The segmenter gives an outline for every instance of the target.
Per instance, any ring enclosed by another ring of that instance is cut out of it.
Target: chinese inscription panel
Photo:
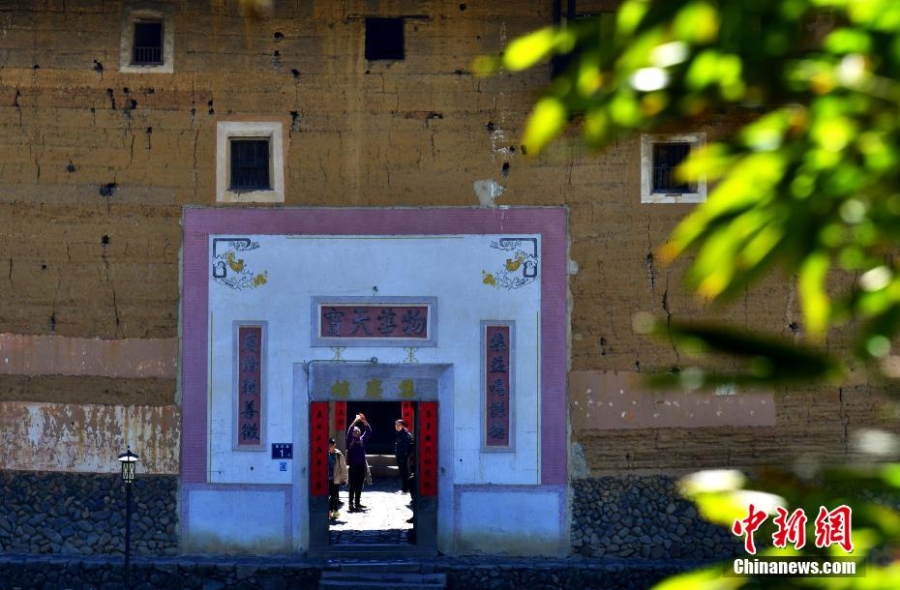
[[[237,421],[237,443],[239,447],[262,447],[263,443],[262,430],[262,384],[261,380],[262,350],[262,326],[240,326],[238,330],[238,362]]]
[[[493,325],[489,324],[485,326],[484,355],[485,427],[484,439],[486,447],[502,448],[510,446],[510,413],[512,390],[512,381],[510,377],[511,365],[510,335],[511,329],[509,325]]]
[[[339,304],[337,305],[322,305],[319,309],[319,337],[324,338],[351,338],[355,339],[394,338],[427,340],[429,336],[429,305],[351,305]]]

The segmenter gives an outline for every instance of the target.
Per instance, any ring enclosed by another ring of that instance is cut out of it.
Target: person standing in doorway
[[[336,446],[336,442],[334,438],[330,438],[328,442],[328,470],[329,492],[329,519],[334,520],[338,518],[339,514],[339,487],[348,483],[348,468],[343,453]]]
[[[371,435],[372,430],[364,414],[358,413],[347,431],[347,461],[349,469],[349,477],[350,489],[349,493],[350,503],[349,512],[358,512],[365,508],[361,503],[361,495],[366,476],[367,464],[365,446]]]
[[[405,493],[409,492],[409,458],[412,441],[412,436],[408,429],[403,419],[396,419],[395,424],[396,435],[395,444],[395,457],[399,469],[400,487],[400,492]]]

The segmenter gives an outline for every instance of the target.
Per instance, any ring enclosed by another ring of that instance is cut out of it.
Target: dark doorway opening
[[[346,432],[358,413],[365,414],[372,430],[370,441],[366,444],[366,455],[371,474],[371,481],[364,486],[360,501],[364,508],[362,512],[350,512],[349,486],[341,486],[338,496],[343,503],[340,507],[338,517],[329,520],[329,544],[333,546],[359,546],[386,545],[405,546],[417,544],[416,517],[417,489],[414,478],[410,493],[404,493],[394,451],[396,437],[395,420],[403,418],[406,422],[415,442],[415,431],[417,402],[362,401],[334,402],[336,404],[346,403],[346,418],[343,423],[343,432],[335,432],[338,447],[346,453]],[[413,444],[409,464],[411,473],[415,473],[415,444]],[[335,414],[342,414],[334,407]]]

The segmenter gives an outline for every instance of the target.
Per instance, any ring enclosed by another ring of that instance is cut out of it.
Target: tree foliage
[[[577,125],[588,144],[600,148],[623,133],[658,130],[674,124],[687,129],[724,110],[751,114],[752,120],[732,136],[695,149],[680,170],[684,180],[709,180],[710,196],[679,224],[659,253],[664,261],[690,255],[689,287],[713,301],[726,301],[778,268],[795,280],[803,316],[802,332],[810,348],[795,349],[804,379],[835,377],[838,360],[825,355],[825,337],[832,327],[852,331],[852,353],[859,359],[876,362],[890,377],[900,374],[890,344],[900,325],[900,282],[895,257],[900,218],[900,2],[886,0],[625,0],[613,15],[569,22],[568,26],[546,28],[513,40],[501,55],[478,59],[473,68],[480,73],[527,69],[552,60],[566,64],[534,106],[522,139],[528,154],[537,154],[568,125]],[[791,374],[778,371],[777,351],[767,351],[759,334],[740,353],[758,361],[718,380],[771,382]],[[698,333],[683,325],[675,334],[714,349],[709,326]],[[744,335],[734,330],[726,335],[734,346]],[[707,386],[714,376],[707,372],[700,381]],[[651,332],[670,328],[655,324]]]
[[[735,521],[746,518],[749,503],[766,510],[768,517],[754,534],[757,554],[744,556],[751,562],[755,559],[790,558],[816,564],[845,560],[855,563],[855,574],[844,576],[819,576],[735,575],[733,560],[717,563],[671,577],[655,586],[653,590],[722,590],[768,588],[783,590],[818,588],[826,589],[895,590],[900,586],[900,513],[897,508],[900,485],[900,465],[895,464],[873,465],[845,468],[831,468],[803,476],[781,469],[762,469],[751,479],[736,471],[712,471],[693,474],[679,481],[681,494],[695,502],[701,515],[709,521],[731,528]],[[848,505],[852,510],[850,542],[855,546],[849,555],[842,547],[822,542],[819,548],[817,514],[822,508],[829,511]],[[774,518],[779,506],[790,515],[800,510],[808,519],[802,546],[794,539],[787,540],[782,548],[774,546],[773,536],[777,530]]]
[[[712,187],[708,197],[678,225],[660,252],[662,259],[689,258],[688,285],[712,301],[726,301],[779,268],[795,281],[803,315],[803,344],[733,328],[662,322],[641,315],[634,320],[637,331],[664,334],[692,351],[724,353],[740,360],[731,373],[717,373],[694,366],[676,375],[682,386],[701,387],[727,382],[772,384],[797,378],[809,382],[836,376],[841,363],[825,352],[828,331],[839,327],[852,337],[851,355],[880,367],[889,378],[900,376],[891,343],[900,325],[900,281],[896,259],[900,219],[900,2],[893,0],[626,0],[615,13],[543,29],[513,40],[501,55],[479,58],[473,68],[486,76],[502,69],[517,71],[549,63],[564,65],[535,104],[524,132],[523,148],[536,155],[570,125],[578,126],[585,142],[599,149],[625,133],[694,128],[712,115],[727,112],[744,116],[748,122],[732,135],[696,149],[679,169],[684,181],[708,180]],[[801,476],[788,470],[761,469],[752,480],[721,473],[685,478],[681,489],[707,519],[727,527],[746,514],[748,499],[762,493],[784,508],[814,514],[821,506],[853,505],[854,559],[865,566],[864,576],[779,578],[725,575],[721,563],[674,577],[658,586],[659,590],[757,588],[900,588],[900,464],[873,464],[859,468],[818,470]],[[801,553],[809,557],[828,557],[830,551],[808,544]],[[768,548],[761,555],[799,555],[798,550]]]

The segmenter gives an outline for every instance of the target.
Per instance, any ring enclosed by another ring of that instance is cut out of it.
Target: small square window
[[[365,35],[365,57],[367,61],[384,60],[404,60],[404,18],[366,18],[365,24],[366,28]]]
[[[229,189],[235,191],[258,190],[270,190],[270,144],[268,139],[230,139],[230,145],[231,161]]]
[[[158,65],[163,63],[163,23],[160,21],[138,21],[134,23],[133,52],[132,64],[139,65]]]
[[[696,133],[692,134],[641,135],[641,203],[688,203],[705,201],[707,189],[705,179],[694,182],[685,182],[677,177],[677,169],[682,164],[692,151],[705,144],[705,134]]]
[[[138,7],[125,6],[122,13],[119,70],[124,73],[174,73],[174,41],[173,6],[157,2],[147,2],[144,6]]]
[[[217,125],[216,172],[216,201],[222,203],[279,203],[285,201],[283,124],[279,122],[263,122],[219,121]]]

